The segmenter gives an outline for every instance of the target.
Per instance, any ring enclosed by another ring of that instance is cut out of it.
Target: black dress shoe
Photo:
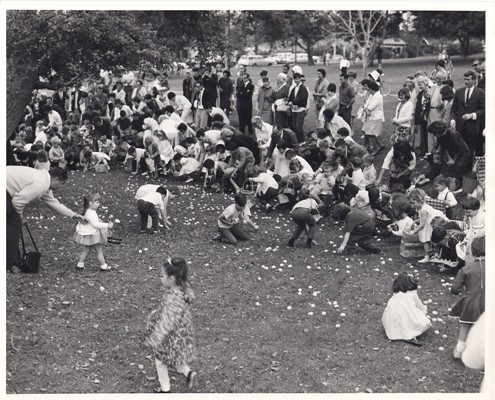
[[[422,343],[417,340],[416,338],[413,338],[408,340],[403,340],[406,342],[414,345],[419,347],[422,346]]]

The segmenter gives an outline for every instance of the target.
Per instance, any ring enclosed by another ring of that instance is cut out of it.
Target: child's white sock
[[[456,346],[456,350],[460,351],[458,352],[463,352],[465,350],[466,346],[466,342],[465,341],[461,341],[459,339]]]

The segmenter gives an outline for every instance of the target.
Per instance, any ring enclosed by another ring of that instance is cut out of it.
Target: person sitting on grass
[[[450,221],[445,224],[438,225],[433,228],[431,239],[434,253],[430,258],[430,262],[445,265],[452,268],[455,267],[459,267],[464,265],[464,260],[459,259],[456,250],[457,244],[462,242],[466,235],[455,222]]]
[[[431,153],[426,154],[424,158],[428,163],[428,165],[425,173],[419,175],[413,179],[413,182],[416,187],[425,185],[433,181],[436,176],[440,175],[445,158],[443,154],[437,146]]]
[[[409,195],[411,206],[419,213],[419,219],[415,221],[414,227],[406,235],[411,236],[418,234],[420,243],[423,243],[425,251],[425,257],[417,262],[422,263],[429,262],[429,258],[428,254],[431,247],[431,241],[432,227],[431,222],[435,217],[439,217],[447,221],[447,217],[440,211],[434,208],[425,202],[426,193],[420,189],[413,189]]]
[[[364,250],[376,254],[381,254],[382,250],[375,244],[372,236],[374,231],[374,223],[370,215],[361,210],[356,208],[352,208],[345,203],[336,204],[333,210],[333,217],[337,220],[344,220],[344,229],[345,233],[343,241],[340,247],[337,249],[338,253],[342,253],[347,248],[347,252],[354,252],[356,243]]]
[[[247,216],[246,211],[247,199],[245,195],[241,193],[237,193],[234,198],[234,203],[224,209],[218,220],[218,227],[219,235],[213,239],[215,240],[219,240],[225,243],[236,245],[240,241],[245,241],[249,240],[249,234],[242,228],[240,221],[244,221],[254,229],[258,230],[259,227]]]
[[[308,186],[311,196],[320,201],[324,204],[321,211],[323,216],[329,216],[329,210],[333,200],[332,191],[336,183],[336,179],[339,175],[343,168],[340,165],[338,159],[333,159],[324,161],[316,172],[312,180]]]
[[[176,178],[185,182],[185,183],[189,183],[193,181],[195,174],[200,171],[201,165],[194,157],[188,157],[184,156],[180,153],[176,153],[171,164],[172,169]]]
[[[318,208],[320,204],[315,199],[310,197],[310,192],[306,189],[301,189],[298,202],[294,206],[291,211],[291,218],[296,223],[296,227],[286,247],[294,247],[295,242],[303,231],[306,231],[307,235],[306,247],[310,249],[313,245],[313,241],[316,230],[317,221],[319,214]]]
[[[391,212],[394,216],[395,221],[387,226],[388,231],[395,236],[402,237],[408,232],[409,232],[413,225],[413,220],[401,207],[397,207]]]
[[[401,272],[395,280],[392,287],[393,293],[387,304],[382,316],[382,322],[387,336],[389,340],[402,340],[419,347],[423,344],[417,340],[417,336],[419,336],[428,330],[431,326],[431,321],[426,317],[427,308],[421,301],[417,293],[418,285],[418,279],[405,272]]]
[[[80,160],[79,162],[82,167],[84,172],[91,171],[95,171],[95,169],[98,165],[102,165],[104,170],[107,172],[109,171],[108,161],[111,160],[109,156],[103,153],[97,152],[92,151],[90,147],[86,146],[81,152],[80,156]]]

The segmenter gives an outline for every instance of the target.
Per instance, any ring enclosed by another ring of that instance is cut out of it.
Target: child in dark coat
[[[344,227],[345,233],[343,241],[337,251],[341,253],[346,249],[346,245],[351,252],[354,248],[356,243],[366,251],[376,254],[382,253],[382,251],[374,242],[372,235],[374,231],[374,223],[372,219],[368,214],[361,210],[356,208],[352,208],[343,203],[340,203],[335,206],[333,210],[333,217],[337,220],[344,220]]]

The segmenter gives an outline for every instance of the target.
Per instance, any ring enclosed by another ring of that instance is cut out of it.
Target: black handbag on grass
[[[23,236],[22,229],[21,230],[22,255],[21,259],[21,263],[20,267],[23,272],[30,273],[38,273],[40,266],[41,253],[39,252],[35,242],[27,224],[25,224],[26,229],[30,237],[36,251],[26,251],[25,241]]]

